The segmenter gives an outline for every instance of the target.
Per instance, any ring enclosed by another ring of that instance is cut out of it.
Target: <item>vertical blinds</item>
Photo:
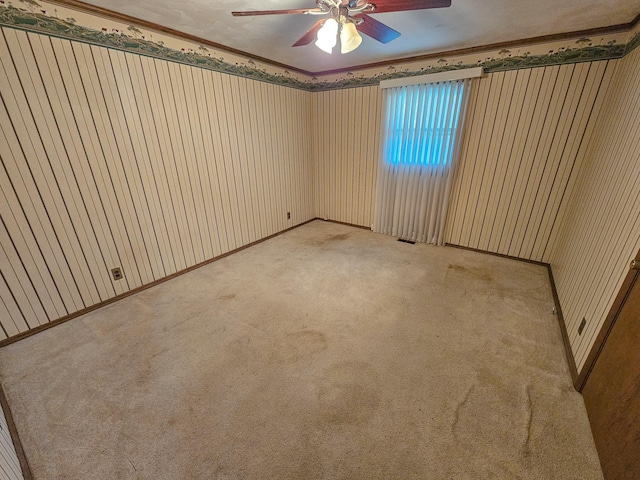
[[[449,197],[457,158],[468,96],[468,87],[470,80],[466,78],[427,84],[404,85],[385,89],[383,101],[383,136],[378,176],[373,231],[415,241],[444,245],[444,229]]]

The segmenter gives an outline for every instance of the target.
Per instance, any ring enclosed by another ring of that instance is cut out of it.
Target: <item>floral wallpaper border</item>
[[[620,43],[614,38],[608,41],[601,39],[599,45],[589,38],[565,41],[563,45],[543,53],[519,52],[513,53],[508,49],[502,49],[474,62],[469,57],[436,60],[388,67],[383,71],[368,70],[342,73],[328,77],[310,77],[271,67],[271,71],[250,59],[237,57],[229,61],[217,52],[202,45],[188,44],[193,48],[180,48],[166,45],[164,41],[156,39],[132,25],[122,29],[103,27],[99,30],[81,25],[72,17],[60,18],[57,7],[53,15],[34,0],[18,0],[18,7],[12,1],[0,0],[0,26],[35,32],[177,62],[229,74],[313,92],[320,91],[377,85],[382,80],[482,66],[486,73],[524,68],[620,58],[640,46],[640,28],[633,34],[627,43]],[[70,11],[62,9],[63,17]],[[103,18],[95,17],[99,21],[106,22]]]
[[[640,46],[640,29],[639,27],[633,36],[632,36],[628,42],[625,47],[624,55],[622,56],[626,55],[632,51],[639,46]]]

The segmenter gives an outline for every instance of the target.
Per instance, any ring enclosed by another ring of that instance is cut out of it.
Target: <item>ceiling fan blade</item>
[[[231,12],[233,16],[250,16],[267,15],[290,14],[323,14],[328,13],[318,8],[312,8],[310,9],[300,9],[278,10],[247,11],[237,11]]]
[[[449,7],[451,4],[451,0],[371,0],[371,3],[375,5],[375,11],[371,13],[380,13],[401,11],[427,9]]]
[[[372,17],[365,14],[360,16],[365,21],[356,27],[361,32],[384,44],[388,43],[401,35],[400,33],[388,26],[378,21]]]
[[[293,47],[306,45],[310,43],[316,39],[318,30],[319,30],[327,19],[321,19],[316,22],[304,35],[293,44]]]

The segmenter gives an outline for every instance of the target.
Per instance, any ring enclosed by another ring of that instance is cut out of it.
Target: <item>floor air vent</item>
[[[416,243],[417,242],[409,240],[398,238],[398,241],[405,243],[412,244],[412,245]]]

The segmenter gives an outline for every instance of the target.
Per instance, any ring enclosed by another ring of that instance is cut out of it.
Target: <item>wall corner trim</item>
[[[561,332],[567,361],[570,371],[574,387],[578,391],[580,391],[579,379],[580,377],[578,373],[569,338],[568,332],[564,318],[552,271],[552,268],[550,264],[546,264],[548,271],[555,306],[556,314]]]

